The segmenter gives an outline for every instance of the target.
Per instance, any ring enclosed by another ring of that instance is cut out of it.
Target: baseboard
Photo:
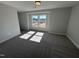
[[[60,35],[66,35],[66,33],[57,33],[48,31],[48,33]]]
[[[70,35],[66,34],[66,35],[76,47],[79,49],[79,45],[74,41]]]
[[[2,43],[10,39],[5,39],[7,40],[1,40],[0,43]]]
[[[13,35],[9,36],[7,36],[0,41],[0,43],[2,43],[16,36],[22,34],[19,32],[17,33],[13,33]]]

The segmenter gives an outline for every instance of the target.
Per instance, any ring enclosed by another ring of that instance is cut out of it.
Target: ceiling
[[[68,7],[72,7],[77,4],[79,3],[79,1],[43,1],[41,2],[41,6],[39,8],[35,8],[35,6],[34,1],[0,1],[0,3],[1,3],[12,6],[13,7],[14,7],[19,11],[30,11],[41,10],[50,9],[59,8]]]

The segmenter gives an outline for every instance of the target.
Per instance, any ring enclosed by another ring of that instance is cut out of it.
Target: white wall
[[[19,21],[21,29],[27,29],[27,17],[26,13],[18,13]]]
[[[27,24],[29,20],[29,28],[32,28],[32,26],[31,26],[31,20],[30,17],[28,17],[30,14],[36,14],[36,13],[48,13],[48,16],[49,18],[48,18],[48,25],[49,26],[47,30],[48,32],[51,32],[51,33],[56,33],[56,34],[65,34],[67,32],[67,24],[68,24],[69,19],[71,11],[72,8],[71,7],[68,7],[68,8],[57,8],[57,9],[51,9],[51,10],[40,10],[40,11],[31,11],[31,12],[25,12],[26,13],[26,15],[24,13],[25,17],[21,17],[20,20],[23,21],[23,22],[21,22],[22,24],[21,24],[22,26],[26,26],[28,28]],[[24,14],[21,12],[21,14]],[[28,20],[28,21],[25,20]],[[27,22],[27,23],[24,22]],[[27,18],[25,19],[25,18]],[[23,19],[24,18],[24,19]],[[24,23],[24,24],[23,24]]]
[[[72,8],[72,11],[69,23],[68,28],[67,35],[75,45],[79,48],[79,5],[76,5],[76,6]]]
[[[67,31],[67,27],[70,16],[71,10],[73,8],[58,8],[60,9],[55,9],[50,12],[50,18],[49,23],[50,27],[49,25],[49,31],[53,33],[61,34],[65,34]]]
[[[15,8],[8,6],[4,5],[0,3],[0,43],[9,39],[19,34],[20,34],[19,24],[17,14],[17,10]]]

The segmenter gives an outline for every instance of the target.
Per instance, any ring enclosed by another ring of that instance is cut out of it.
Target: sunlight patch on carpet
[[[37,36],[33,36],[30,40],[36,42],[40,43],[40,42],[42,38],[42,37]]]
[[[25,34],[22,36],[20,36],[20,38],[25,39],[27,39],[33,35]]]
[[[29,40],[32,41],[40,43],[44,34],[45,33],[39,32],[38,32]]]
[[[31,31],[27,32],[27,34],[34,34],[36,32],[34,31]]]
[[[31,37],[35,32],[36,31],[31,31],[27,32],[27,33],[20,36],[20,38],[25,39],[27,39]]]
[[[42,32],[38,32],[34,35],[39,36],[43,36],[45,34]]]

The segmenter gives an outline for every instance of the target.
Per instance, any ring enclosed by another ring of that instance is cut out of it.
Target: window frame
[[[46,29],[47,28],[48,20],[48,14],[46,13],[40,13],[36,14],[31,14],[31,20],[33,24],[33,21],[32,16],[34,15],[38,16],[39,21],[38,19],[38,26],[37,24],[38,27],[34,27],[31,23],[31,26],[35,28],[39,28]],[[42,15],[46,15],[45,24],[46,22],[46,27],[45,28],[39,27],[40,19],[39,16]]]

